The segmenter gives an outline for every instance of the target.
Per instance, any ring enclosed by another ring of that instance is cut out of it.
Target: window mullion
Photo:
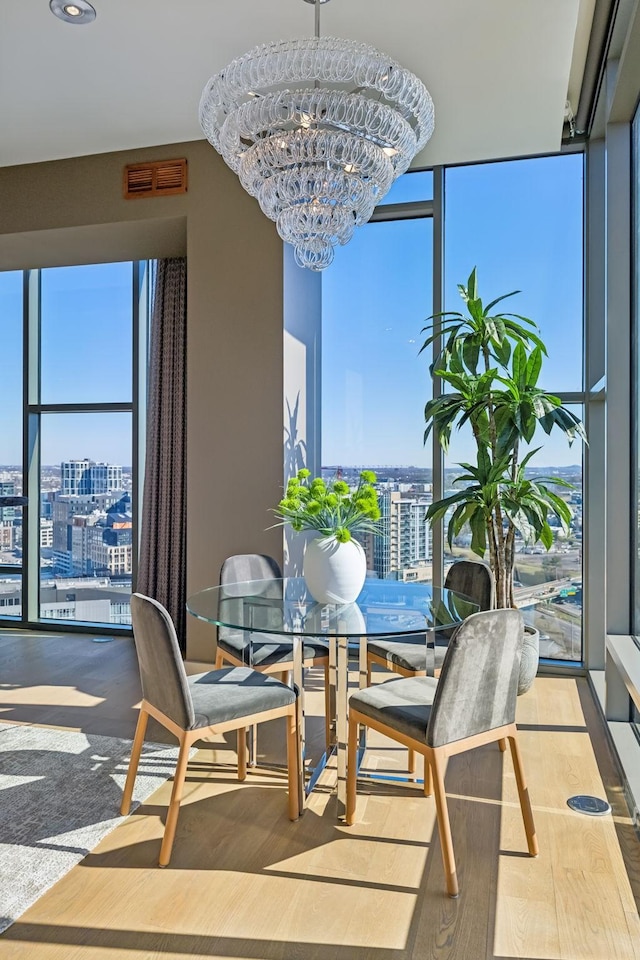
[[[92,413],[125,412],[129,413],[133,411],[134,405],[133,401],[124,402],[124,403],[115,402],[91,403],[39,404],[41,403],[27,404],[27,411],[30,413],[60,414],[75,413]]]
[[[22,621],[32,622],[39,618],[39,563],[40,469],[40,413],[31,411],[38,406],[41,398],[41,270],[31,270],[24,273],[24,352],[23,385],[24,396],[23,433],[23,489],[29,501],[23,511]]]
[[[444,287],[444,231],[445,227],[444,208],[445,197],[444,186],[444,169],[438,166],[434,171],[433,238],[433,313],[438,314],[443,311]],[[444,552],[443,519],[432,524],[432,580],[435,587],[442,586],[444,575]],[[444,494],[444,458],[437,433],[434,429],[432,433],[432,501],[441,500]],[[436,317],[434,327],[437,334],[432,343],[432,361],[438,356],[441,348],[441,338],[439,333],[440,319]],[[432,394],[435,399],[442,394],[442,381],[438,376],[432,376]]]

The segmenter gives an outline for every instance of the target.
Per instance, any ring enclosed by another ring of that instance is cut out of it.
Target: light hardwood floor
[[[241,785],[234,779],[232,737],[202,748],[191,762],[171,865],[162,871],[155,866],[171,784],[167,783],[0,937],[0,959],[57,960],[128,960],[231,957],[246,960],[502,960],[640,960],[640,850],[598,714],[584,679],[540,678],[518,704],[518,722],[541,851],[538,859],[528,858],[510,757],[491,746],[451,759],[446,781],[461,890],[458,901],[446,898],[433,802],[416,787],[363,780],[359,785],[358,821],[352,828],[336,822],[333,796],[325,785],[313,795],[303,819],[292,825],[287,818],[284,773],[262,766]],[[82,637],[34,637],[0,632],[0,720],[67,727],[97,734],[133,736],[139,690],[134,652],[128,640],[97,645]],[[373,736],[365,765],[381,773],[406,767],[406,751]],[[578,792],[607,796],[614,808],[612,817],[590,818],[570,812],[565,799]],[[260,756],[274,764],[284,759],[284,722],[276,721],[260,730]],[[323,736],[321,671],[310,676],[309,729],[312,744]],[[154,726],[149,735],[166,741],[166,734]]]

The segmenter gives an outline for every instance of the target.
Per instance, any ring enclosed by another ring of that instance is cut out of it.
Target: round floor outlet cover
[[[592,816],[601,816],[611,812],[611,805],[606,801],[597,797],[586,795],[578,795],[570,798],[567,801],[568,806],[573,810],[580,813]]]

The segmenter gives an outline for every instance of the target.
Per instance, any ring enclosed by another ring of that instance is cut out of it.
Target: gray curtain
[[[147,420],[146,458],[139,567],[137,582],[138,591],[157,600],[166,607],[174,622],[182,651],[186,649],[186,321],[186,258],[157,260],[153,285]]]

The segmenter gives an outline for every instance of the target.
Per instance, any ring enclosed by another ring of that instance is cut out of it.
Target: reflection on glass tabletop
[[[318,637],[334,634],[345,636],[405,635],[455,625],[479,609],[477,604],[460,594],[427,584],[368,578],[355,603],[346,605],[317,603],[309,593],[304,578],[289,578],[250,581],[207,588],[191,596],[187,602],[187,611],[199,619],[218,625],[252,632]]]

